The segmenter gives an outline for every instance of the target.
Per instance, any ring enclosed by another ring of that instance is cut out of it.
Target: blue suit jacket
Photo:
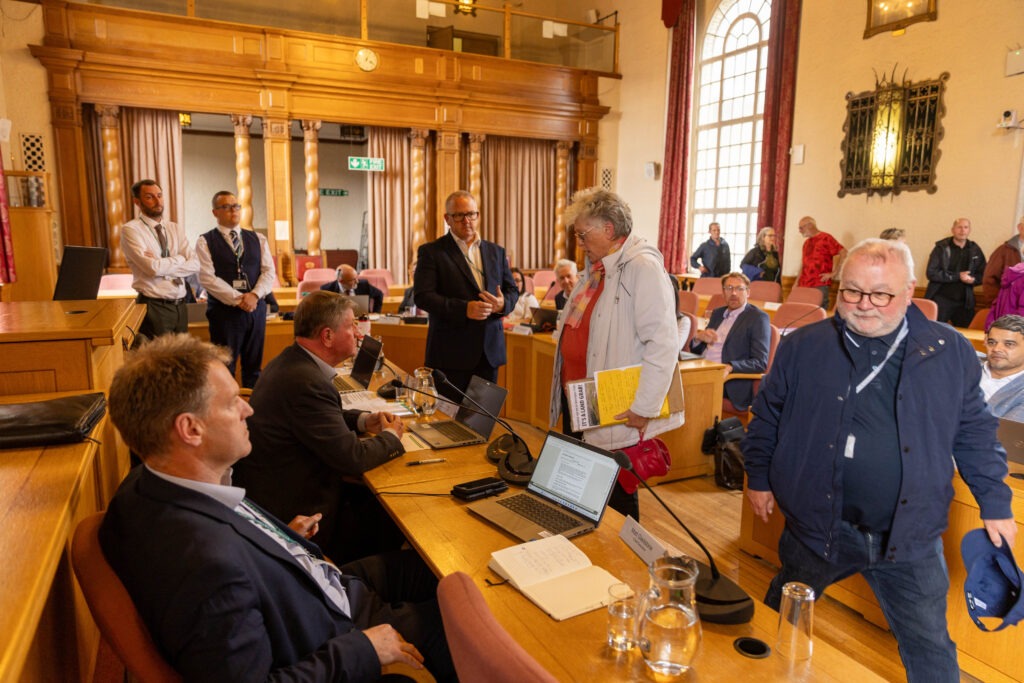
[[[319,586],[288,552],[249,522],[213,498],[166,481],[140,465],[129,474],[113,499],[100,529],[100,541],[105,556],[123,582],[164,657],[188,681],[268,680],[273,674],[293,681],[373,680],[380,675],[379,661],[369,640],[360,630],[370,624],[355,623],[325,599]],[[372,596],[361,580],[346,576],[344,580],[353,614],[359,615]],[[281,525],[283,530],[318,556],[320,550]]]
[[[355,295],[365,295],[370,297],[370,312],[377,313],[381,313],[384,295],[383,292],[364,279],[358,279],[355,291]],[[336,279],[321,286],[320,290],[330,291],[341,294],[341,286],[339,281]]]
[[[504,297],[504,310],[494,312],[485,320],[469,320],[466,315],[467,302],[478,300],[480,291],[469,265],[451,233],[420,247],[414,279],[415,306],[429,312],[429,324],[426,346],[425,364],[433,368],[467,370],[475,369],[483,356],[492,368],[506,364],[506,354],[502,318],[510,313],[518,300],[518,290],[514,282],[504,248],[482,239],[480,245],[485,287],[492,295],[499,287]]]
[[[731,364],[735,373],[760,373],[766,371],[771,335],[769,318],[764,312],[749,303],[746,308],[738,317],[725,340],[722,351],[722,362]],[[753,382],[749,380],[734,380],[725,382],[724,389],[725,395],[738,410],[746,410],[753,401]],[[713,310],[707,329],[717,329],[723,321],[727,306]],[[694,340],[691,344],[691,351],[700,354],[707,348],[705,343]]]

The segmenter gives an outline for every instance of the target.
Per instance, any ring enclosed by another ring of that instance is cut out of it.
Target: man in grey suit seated
[[[112,500],[99,532],[102,551],[126,588],[164,659],[188,681],[294,680],[371,681],[380,678],[382,666],[399,661],[420,669],[424,663],[439,680],[456,680],[436,600],[436,580],[418,556],[409,551],[369,558],[337,568],[306,538],[315,532],[320,515],[296,517],[288,526],[245,497],[245,490],[232,485],[232,466],[250,452],[246,419],[252,412],[226,368],[227,352],[187,335],[165,335],[134,352],[114,378],[109,394],[110,415],[127,443],[144,462],[130,473]]]
[[[727,364],[727,373],[761,373],[766,371],[771,337],[768,315],[748,302],[749,290],[749,278],[740,272],[732,272],[722,277],[723,292],[727,305],[715,309],[711,314],[707,327],[696,332],[691,343],[691,351],[702,355],[707,359]],[[752,380],[740,379],[724,383],[724,394],[738,411],[748,409],[753,399]]]

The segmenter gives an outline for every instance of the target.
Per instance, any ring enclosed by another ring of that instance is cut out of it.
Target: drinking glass
[[[783,586],[779,615],[776,650],[781,655],[792,660],[803,660],[811,657],[813,648],[812,636],[813,626],[813,606],[815,598],[814,590],[808,585],[797,582],[790,582]]]
[[[636,616],[638,607],[636,595],[630,586],[624,583],[616,583],[609,587],[608,622],[607,643],[610,648],[617,651],[627,651],[635,645]]]

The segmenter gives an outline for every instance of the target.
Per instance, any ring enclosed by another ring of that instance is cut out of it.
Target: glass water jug
[[[665,556],[655,560],[649,567],[650,583],[648,591],[642,596],[637,628],[637,642],[646,664],[654,672],[667,675],[678,675],[687,671],[696,652],[701,638],[701,628],[695,602],[695,586],[698,574],[697,562],[688,556]]]

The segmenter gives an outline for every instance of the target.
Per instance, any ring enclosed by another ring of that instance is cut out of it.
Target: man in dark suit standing
[[[512,311],[519,296],[503,247],[480,238],[477,228],[480,215],[476,200],[468,191],[456,191],[446,199],[444,219],[450,230],[448,234],[419,248],[414,284],[416,306],[430,313],[425,362],[430,367],[444,372],[451,383],[464,392],[472,376],[477,375],[489,381],[496,381],[498,368],[507,362],[502,318]],[[441,381],[438,387],[441,394],[454,401],[461,401],[461,396]]]
[[[382,291],[369,283],[366,279],[358,278],[356,269],[349,265],[341,265],[336,270],[337,279],[320,287],[321,290],[330,291],[348,296],[365,295],[369,297],[370,301],[369,312],[377,313],[381,312],[384,298]]]
[[[298,680],[377,681],[383,665],[401,661],[419,669],[424,662],[438,680],[456,680],[436,600],[436,580],[420,558],[410,551],[369,558],[340,568],[325,559],[317,545],[305,540],[315,532],[320,515],[295,518],[288,526],[245,497],[245,490],[232,485],[232,467],[251,450],[245,420],[252,412],[225,366],[226,353],[189,335],[164,335],[131,354],[111,385],[108,404],[113,422],[144,465],[134,468],[112,499],[99,532],[102,550],[127,590],[163,657],[187,681]]]
[[[252,389],[259,375],[262,364],[267,312],[266,297],[271,294],[276,273],[274,262],[266,238],[255,231],[240,229],[241,206],[231,192],[221,191],[214,195],[212,205],[218,226],[199,237],[195,249],[199,260],[199,281],[208,293],[207,314],[211,343],[228,347],[232,352],[228,369],[234,375],[236,361],[240,359],[242,386]]]
[[[378,501],[358,479],[362,473],[404,453],[401,439],[404,429],[400,418],[385,412],[372,413],[343,409],[341,397],[332,382],[336,374],[335,365],[356,354],[358,334],[353,315],[353,302],[335,293],[316,291],[301,299],[294,317],[295,343],[283,351],[267,365],[249,400],[256,413],[248,420],[253,453],[235,466],[234,478],[255,501],[283,520],[304,512],[323,512],[324,518],[315,540],[333,560],[342,562],[400,547],[404,538]],[[375,436],[360,439],[361,434]]]
[[[771,334],[768,315],[747,302],[749,294],[749,279],[742,273],[732,272],[722,278],[723,292],[727,305],[716,309],[712,313],[707,328],[696,332],[691,343],[691,351],[701,354],[707,359],[726,364],[730,373],[761,373],[766,371]],[[724,394],[738,411],[748,409],[753,399],[752,380],[737,380],[725,382]]]

